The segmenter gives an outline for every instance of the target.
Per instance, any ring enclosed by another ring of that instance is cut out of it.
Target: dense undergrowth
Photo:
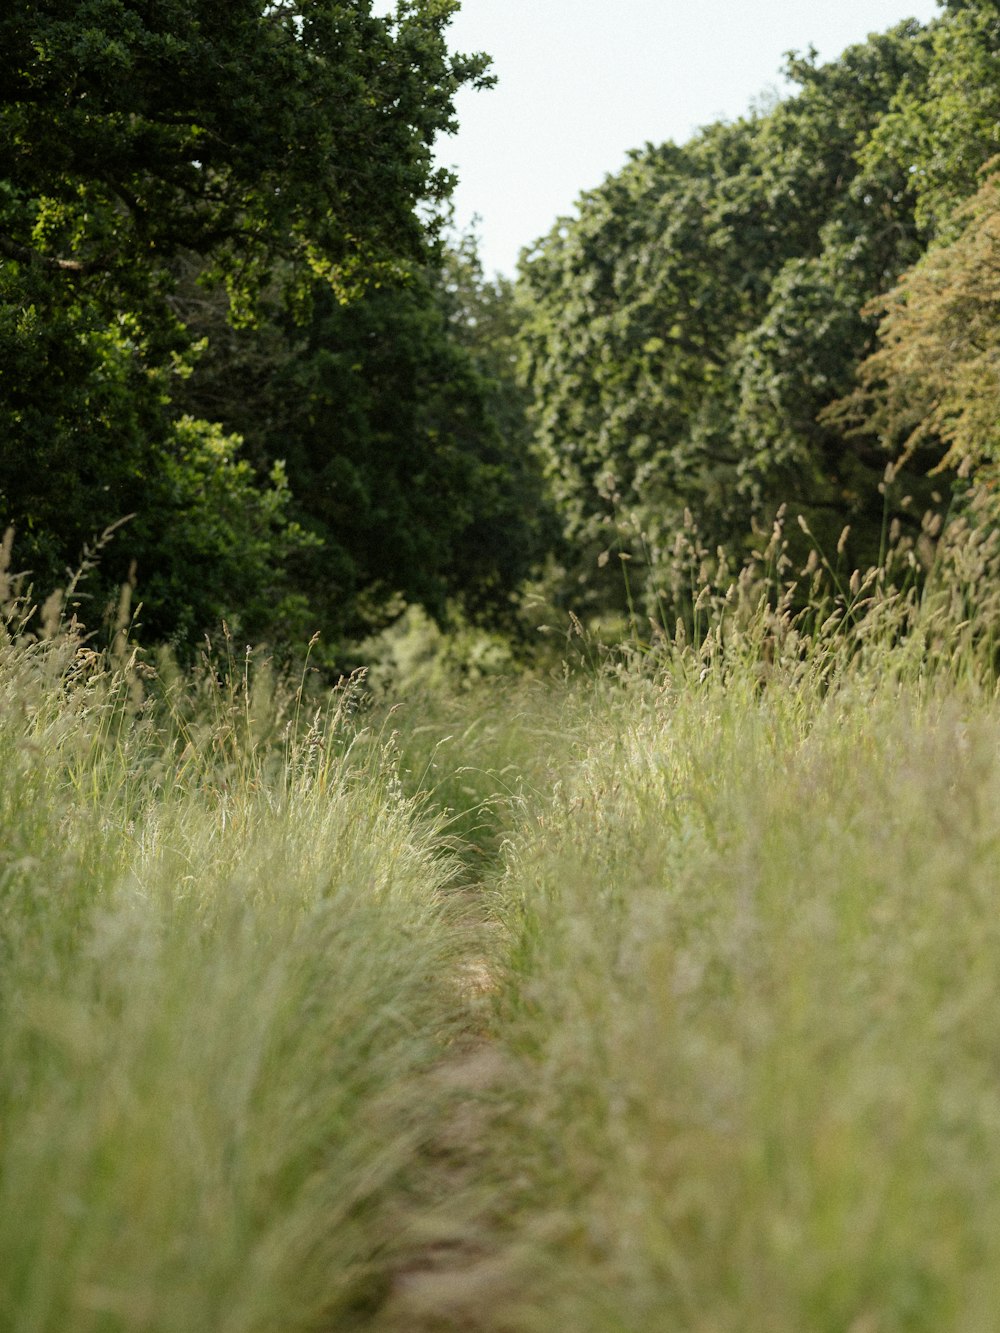
[[[12,609],[0,656],[0,1328],[23,1333],[180,1333],[377,1328],[397,1274],[419,1264],[420,1239],[451,1218],[476,1227],[475,1253],[418,1329],[788,1331],[988,1330],[996,1326],[992,1281],[1000,1255],[1000,1104],[995,1035],[1000,1023],[1000,733],[992,629],[997,620],[989,537],[967,529],[941,548],[941,569],[919,590],[876,576],[816,583],[804,610],[760,564],[729,590],[697,598],[704,627],[592,660],[586,669],[372,702],[352,683],[318,702],[248,658],[187,677],[118,643],[101,653],[71,625],[27,634]],[[450,1093],[438,1074],[471,1023],[461,980],[470,949],[469,912],[494,926],[477,938],[496,984],[488,1034],[505,1073],[485,1090],[472,1171],[435,1180],[433,1146]]]

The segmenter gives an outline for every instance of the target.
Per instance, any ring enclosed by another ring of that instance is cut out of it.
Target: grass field
[[[746,1333],[986,1333],[997,1328],[1000,1215],[1000,724],[990,642],[940,596],[914,615],[844,635],[844,623],[805,636],[790,618],[758,611],[697,645],[610,659],[603,668],[369,705],[352,684],[317,702],[247,659],[184,677],[166,663],[92,648],[70,630],[0,643],[0,1331],[19,1333],[307,1333],[368,1328]],[[469,1080],[461,1071],[487,1055],[492,1073]]]
[[[67,637],[3,650],[0,665],[0,829],[0,1326],[12,1330],[218,1330],[349,1328],[378,1304],[393,1243],[392,1215],[438,1109],[414,1090],[454,1033],[460,1010],[455,974],[458,935],[446,891],[456,867],[441,851],[434,818],[403,795],[389,759],[375,747],[352,749],[351,694],[336,695],[325,714],[295,719],[261,680],[255,692],[240,676],[226,684],[144,681],[128,663],[108,663]]]
[[[546,809],[527,821],[509,853],[496,900],[514,945],[501,1026],[522,1073],[513,1108],[499,1116],[497,1162],[519,1223],[509,1242],[520,1328],[746,1331],[995,1330],[1000,1238],[1000,924],[1000,720],[994,700],[977,693],[856,681],[831,693],[815,692],[807,679],[734,700],[731,687],[711,678],[695,688],[654,690],[601,730]]]

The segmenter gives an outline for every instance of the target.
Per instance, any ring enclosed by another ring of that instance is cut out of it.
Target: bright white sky
[[[627,151],[648,142],[685,141],[698,127],[718,118],[737,118],[767,89],[782,91],[783,52],[815,46],[824,60],[834,58],[847,46],[912,16],[925,23],[939,12],[934,0],[465,0],[452,24],[450,46],[457,51],[487,51],[493,58],[499,86],[486,93],[462,92],[458,101],[460,132],[440,141],[439,162],[455,168],[461,180],[455,196],[457,224],[464,229],[477,214],[485,270],[513,274],[520,249],[549,231],[556,218],[571,211],[578,196],[624,165]]]

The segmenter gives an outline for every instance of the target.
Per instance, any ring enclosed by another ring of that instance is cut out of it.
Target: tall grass
[[[846,651],[843,635],[806,637],[767,603],[739,629],[694,648],[665,648],[661,666],[631,675],[620,694],[594,693],[587,753],[568,765],[548,801],[525,808],[495,898],[512,943],[503,1015],[504,1040],[519,1072],[497,1122],[493,1188],[506,1190],[512,1226],[497,1242],[506,1257],[507,1316],[483,1319],[484,1328],[775,1333],[887,1333],[891,1330],[984,1333],[997,1327],[995,1275],[1000,1265],[1000,1104],[996,1034],[1000,1027],[1000,727],[988,638],[972,638],[936,592],[926,603],[906,602],[904,627],[882,604]]]
[[[781,528],[730,587],[705,583],[680,627],[610,655],[594,651],[573,621],[588,670],[456,690],[413,691],[395,705],[371,703],[356,684],[316,702],[248,657],[182,678],[169,664],[132,655],[123,634],[99,653],[51,608],[36,638],[11,610],[0,641],[0,1329],[11,1333],[320,1333],[355,1328],[506,1330],[508,1333],[991,1333],[1000,1265],[1000,706],[996,685],[997,540],[973,512],[938,544],[927,579],[908,579],[917,548],[899,548],[898,579],[889,568],[843,577],[832,557],[814,553],[796,573]],[[463,1084],[473,1011],[482,1050],[484,978],[496,987],[488,1036],[497,1058]],[[489,959],[477,973],[478,1001],[465,996],[471,954]],[[467,1118],[453,1115],[455,1096],[475,1096],[483,1105]]]
[[[391,705],[378,704],[371,714],[371,735],[388,739],[402,786],[409,796],[427,801],[440,815],[445,839],[463,866],[467,886],[478,889],[490,876],[502,853],[503,845],[525,804],[544,800],[568,758],[585,750],[585,703],[567,679],[499,679],[470,688],[413,691]]]
[[[0,1327],[21,1333],[110,1333],[114,1330],[206,1333],[353,1328],[380,1300],[410,1166],[433,1130],[438,1107],[412,1090],[454,1032],[461,1004],[455,983],[456,940],[446,890],[453,871],[432,818],[401,792],[391,764],[373,747],[352,746],[351,691],[341,691],[324,711],[303,718],[301,701],[237,665],[223,680],[206,672],[197,686],[129,659],[96,653],[71,630],[40,640],[0,641],[0,1169]]]

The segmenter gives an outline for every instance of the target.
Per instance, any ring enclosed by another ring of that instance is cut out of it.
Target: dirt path
[[[393,1274],[388,1299],[371,1327],[381,1333],[513,1333],[514,1325],[503,1319],[511,1298],[509,1266],[498,1255],[483,1176],[488,1166],[487,1142],[491,1122],[508,1073],[504,1057],[488,1034],[488,1017],[495,981],[488,959],[473,946],[458,979],[469,1017],[468,1031],[434,1072],[428,1094],[443,1106],[439,1130],[429,1149],[413,1211],[402,1222],[404,1250]],[[470,935],[481,944],[484,924],[480,918]]]

